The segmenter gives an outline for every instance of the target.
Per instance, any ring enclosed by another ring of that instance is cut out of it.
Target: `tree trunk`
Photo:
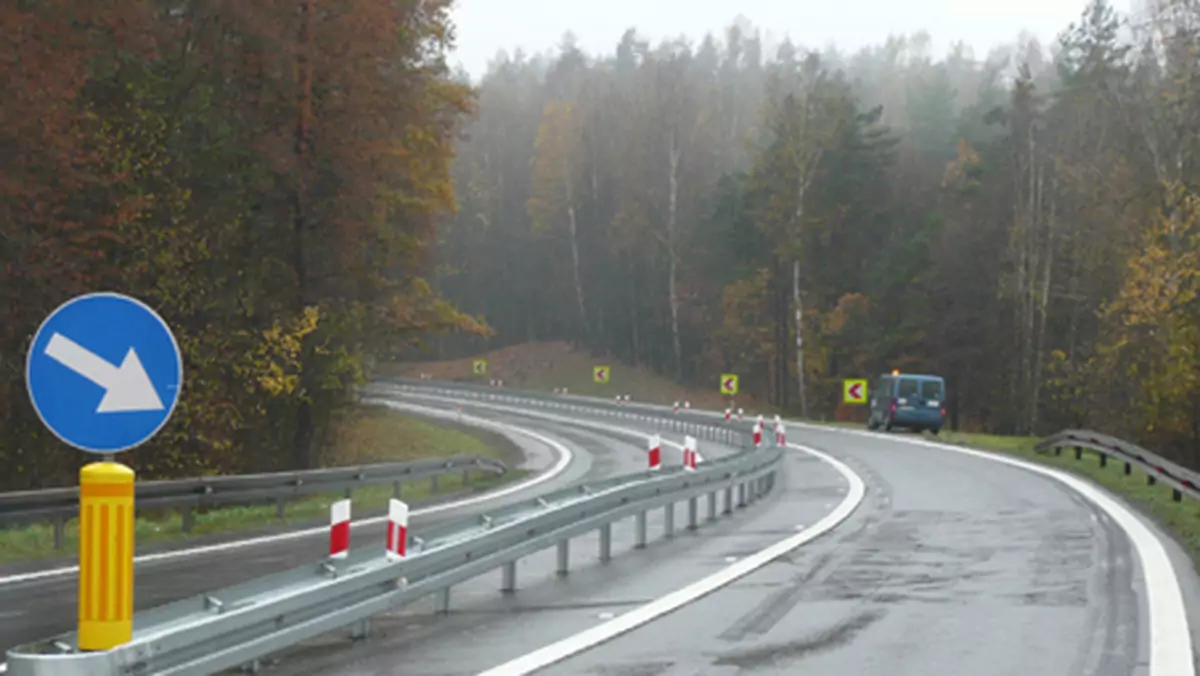
[[[679,187],[678,170],[681,153],[673,135],[670,140],[668,158],[669,159],[667,233],[669,264],[669,275],[668,288],[671,319],[672,341],[674,356],[674,369],[676,381],[682,382],[683,378],[681,342],[679,324],[679,302],[677,290],[678,258],[678,195]]]
[[[297,56],[298,100],[294,144],[294,152],[297,158],[295,182],[292,196],[293,208],[293,266],[296,282],[296,311],[298,315],[311,303],[306,254],[306,236],[308,216],[306,212],[306,170],[310,163],[310,123],[312,112],[312,67],[308,52],[311,40],[310,29],[313,18],[314,0],[305,0],[299,35],[299,48]],[[308,469],[312,463],[312,451],[315,431],[312,398],[316,385],[312,363],[315,357],[315,337],[311,333],[302,340],[299,360],[300,380],[300,400],[297,405],[293,441],[293,463],[296,469]]]
[[[803,419],[808,419],[808,411],[805,382],[803,343],[802,330],[803,307],[800,289],[800,261],[797,259],[793,261],[792,289],[795,317],[796,347],[798,371],[797,376],[798,397],[801,408],[801,415]]]
[[[573,278],[582,335],[584,339],[589,339],[591,334],[586,309],[585,300],[580,271],[580,260],[578,243],[577,216],[573,196],[570,173],[567,165],[564,160],[562,168],[566,197],[572,264]]]

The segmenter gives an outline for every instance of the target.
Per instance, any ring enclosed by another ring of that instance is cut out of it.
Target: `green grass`
[[[1173,502],[1171,488],[1163,484],[1148,485],[1146,473],[1133,466],[1129,476],[1124,475],[1124,463],[1110,457],[1105,467],[1100,466],[1099,454],[1084,449],[1081,460],[1076,460],[1074,448],[1063,448],[1060,455],[1055,455],[1053,450],[1040,454],[1033,449],[1039,439],[1032,437],[1011,437],[943,431],[937,439],[945,442],[1013,456],[1040,464],[1067,470],[1088,479],[1123,497],[1173,535],[1195,562],[1200,561],[1200,502],[1185,496],[1181,502]]]
[[[442,425],[379,407],[365,407],[349,413],[335,423],[334,442],[323,454],[323,466],[341,466],[385,462],[401,462],[430,457],[473,455],[496,458],[513,465],[519,458],[519,453],[506,438],[487,432]],[[331,503],[343,497],[340,491],[310,495],[287,503],[283,519],[279,519],[275,505],[219,508],[195,514],[192,532],[184,533],[182,529],[182,513],[172,510],[160,510],[139,514],[135,522],[135,541],[140,545],[194,539],[202,536],[251,530],[269,526],[304,523],[327,517]],[[54,528],[48,523],[0,530],[0,563],[32,560],[78,552],[78,521],[73,519],[65,524],[62,550],[54,549]],[[483,490],[519,479],[529,472],[511,469],[500,478],[472,471],[465,487],[460,473],[438,477],[438,490],[434,492],[429,478],[405,482],[402,487],[403,500],[412,502],[468,490]],[[392,495],[393,487],[389,484],[356,489],[352,494],[354,512],[360,514],[384,508]]]

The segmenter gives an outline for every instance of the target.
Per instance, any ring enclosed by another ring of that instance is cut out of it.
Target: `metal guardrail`
[[[277,518],[283,518],[287,501],[318,493],[344,491],[348,497],[354,489],[372,485],[393,484],[395,494],[399,496],[403,482],[430,477],[436,491],[437,477],[462,472],[465,485],[472,470],[491,475],[503,475],[508,469],[501,461],[478,456],[461,455],[399,463],[385,463],[346,467],[285,472],[141,482],[136,484],[135,504],[139,510],[179,508],[182,512],[182,530],[189,533],[194,523],[194,510],[199,509],[271,503],[277,504]],[[55,528],[55,548],[62,548],[65,522],[78,516],[79,491],[77,487],[0,493],[0,526],[53,520]]]
[[[699,528],[699,500],[706,497],[708,520],[716,519],[720,501],[726,514],[755,501],[773,488],[783,451],[768,444],[756,449],[750,439],[748,424],[740,427],[669,419],[662,414],[628,411],[621,413],[660,426],[683,426],[706,437],[731,440],[739,452],[704,462],[694,471],[668,466],[559,490],[467,520],[438,527],[411,541],[409,558],[391,562],[385,555],[381,532],[378,546],[352,550],[345,560],[327,560],[135,614],[133,641],[108,651],[77,653],[74,633],[8,650],[8,673],[13,676],[207,674],[237,666],[257,668],[259,659],[293,645],[340,628],[351,627],[351,637],[366,636],[370,617],[434,593],[439,610],[448,611],[451,587],[493,569],[502,568],[501,590],[516,588],[516,560],[552,546],[557,548],[557,572],[568,573],[571,539],[598,529],[600,560],[611,558],[612,524],[633,516],[637,548],[647,543],[647,511],[663,507],[665,536],[674,534],[676,503],[687,501],[687,528]],[[570,404],[586,414],[616,415],[597,404]],[[504,400],[535,406],[547,400],[504,395]]]
[[[1200,499],[1200,474],[1159,456],[1132,443],[1104,434],[1088,430],[1075,430],[1067,429],[1040,441],[1034,447],[1040,453],[1046,453],[1052,450],[1059,455],[1063,447],[1074,447],[1076,460],[1081,460],[1083,448],[1090,449],[1099,456],[1101,466],[1105,466],[1109,456],[1124,462],[1124,474],[1131,475],[1132,466],[1137,466],[1146,474],[1148,484],[1153,485],[1160,481],[1171,487],[1174,501],[1180,502],[1184,493],[1193,498]]]

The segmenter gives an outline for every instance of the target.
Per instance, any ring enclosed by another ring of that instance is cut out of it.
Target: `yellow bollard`
[[[135,474],[131,468],[115,462],[99,462],[86,465],[80,470],[80,536],[78,634],[79,650],[107,650],[132,640],[134,515],[134,484]]]

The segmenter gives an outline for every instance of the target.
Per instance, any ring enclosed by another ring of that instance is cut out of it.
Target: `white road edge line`
[[[1087,498],[1121,526],[1134,546],[1142,567],[1150,625],[1149,630],[1150,643],[1149,676],[1196,676],[1192,653],[1192,639],[1182,592],[1174,566],[1161,541],[1146,525],[1125,506],[1088,482],[1066,471],[992,453],[940,443],[895,437],[860,431],[821,427],[800,423],[804,427],[821,431],[833,431],[844,434],[880,438],[943,451],[951,451],[1019,468],[1054,479]]]
[[[886,440],[963,454],[1016,467],[1056,480],[1088,499],[1111,517],[1124,530],[1137,553],[1143,572],[1149,621],[1150,650],[1148,676],[1196,676],[1191,635],[1183,596],[1174,567],[1161,541],[1145,524],[1126,507],[1087,481],[1065,471],[997,454],[941,443],[905,438],[889,434],[818,425],[789,419],[788,424],[812,431]],[[665,413],[671,411],[671,407],[644,403],[644,408]],[[723,418],[723,412],[693,409],[693,413]]]
[[[489,427],[505,430],[531,438],[549,446],[559,453],[559,461],[546,472],[498,490],[463,499],[414,510],[409,514],[416,516],[431,514],[481,503],[518,492],[548,481],[565,471],[573,458],[572,452],[564,445],[547,437],[527,429],[464,414],[461,418],[465,424],[481,427]],[[147,563],[280,542],[314,535],[327,532],[328,527],[322,526],[273,535],[244,539],[223,543],[144,555],[135,557],[135,563]],[[55,577],[78,572],[78,565],[0,577],[0,585],[13,584]],[[433,417],[459,418],[458,414],[435,408],[428,408],[413,404],[397,404]],[[352,521],[351,527],[368,526],[387,522],[387,516]]]
[[[865,495],[865,485],[861,478],[844,463],[822,452],[797,444],[787,444],[792,448],[811,454],[833,466],[851,485],[846,496],[834,510],[808,528],[698,581],[594,627],[482,672],[477,676],[519,676],[539,670],[596,646],[678,609],[764,566],[776,558],[805,544],[836,527],[852,514],[861,503]]]

